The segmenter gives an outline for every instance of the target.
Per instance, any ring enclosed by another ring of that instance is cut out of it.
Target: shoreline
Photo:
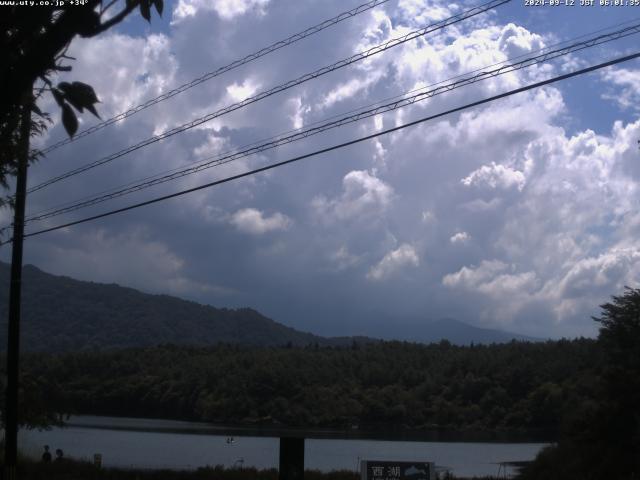
[[[19,462],[17,476],[23,480],[40,480],[44,478],[48,480],[84,480],[88,478],[96,480],[241,480],[278,480],[279,476],[277,469],[235,468],[226,468],[220,465],[201,467],[195,470],[180,470],[125,468],[99,467],[89,462],[67,459],[60,462],[44,463],[23,458]],[[316,470],[305,470],[304,475],[305,480],[360,480],[360,472],[341,470],[336,470],[329,472],[323,472]],[[442,477],[448,480],[467,480],[471,477],[475,480],[495,480],[496,476],[468,477],[460,477],[449,474]]]
[[[490,431],[441,429],[437,428],[420,429],[391,426],[347,428],[343,429],[324,427],[293,427],[270,424],[246,424],[240,425],[212,424],[203,422],[168,419],[90,415],[73,415],[67,419],[62,427],[85,428],[104,430],[147,432],[154,433],[194,434],[199,435],[261,437],[275,438],[286,437],[328,440],[365,440],[464,443],[553,443],[557,441],[556,437],[545,431]]]

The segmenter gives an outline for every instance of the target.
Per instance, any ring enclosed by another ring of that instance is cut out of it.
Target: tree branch
[[[130,13],[138,7],[139,0],[137,0],[130,3],[119,13],[107,21],[101,24],[96,30],[93,36],[94,36],[107,30],[113,26],[121,22]]]
[[[104,7],[101,7],[101,13],[100,11],[101,16],[103,14],[116,3],[117,3],[118,0],[112,0],[111,2]]]

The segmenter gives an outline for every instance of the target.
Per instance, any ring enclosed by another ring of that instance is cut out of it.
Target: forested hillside
[[[50,275],[28,264],[23,271],[22,345],[24,350],[37,351],[71,351],[150,346],[166,343],[197,345],[211,345],[219,342],[240,343],[252,345],[305,345],[316,342],[331,343],[324,338],[290,328],[274,321],[251,309],[220,309],[165,295],[151,295],[117,285],[79,281],[68,277]],[[0,349],[6,349],[6,326],[9,285],[9,266],[0,262]]]
[[[446,427],[469,430],[558,429],[562,414],[578,410],[590,390],[600,355],[593,340],[582,340],[539,343],[514,343],[489,346],[456,347],[446,342],[429,346],[397,342],[353,346],[349,348],[251,348],[236,346],[205,348],[167,346],[100,353],[79,353],[55,355],[31,354],[23,359],[26,378],[41,385],[40,390],[51,408],[74,413],[185,419],[236,424],[276,424],[294,426],[348,427],[383,426],[422,428]]]
[[[23,268],[23,302],[21,326],[22,349],[28,351],[62,352],[154,346],[166,343],[189,345],[211,346],[220,343],[232,343],[257,346],[280,346],[289,344],[299,346],[314,344],[325,346],[349,345],[352,341],[369,342],[378,340],[364,337],[324,337],[300,331],[277,322],[250,308],[233,309],[217,308],[166,295],[153,295],[117,285],[80,281],[68,277],[51,275],[31,265]],[[458,344],[504,342],[515,338],[524,340],[528,338],[505,332],[475,327],[453,319],[443,319],[435,321],[422,320],[414,323],[412,329],[404,329],[396,333],[400,339],[406,338],[427,343],[445,338]],[[9,265],[0,262],[0,350],[6,349],[6,342],[9,281]]]

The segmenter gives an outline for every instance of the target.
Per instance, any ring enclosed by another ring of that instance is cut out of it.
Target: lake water
[[[260,468],[278,468],[279,439],[274,437],[234,436],[234,443],[227,443],[227,434],[216,434],[214,426],[192,422],[83,416],[71,418],[72,426],[44,431],[20,431],[19,443],[23,452],[35,458],[39,458],[46,443],[53,451],[60,447],[67,457],[91,460],[96,452],[102,454],[103,466],[118,467],[193,469],[206,465],[249,466]],[[531,460],[546,443],[534,443],[384,441],[357,439],[341,440],[329,439],[305,439],[305,468],[327,471],[344,469],[358,471],[360,459],[433,461],[438,466],[449,468],[456,476],[497,475],[499,462]]]

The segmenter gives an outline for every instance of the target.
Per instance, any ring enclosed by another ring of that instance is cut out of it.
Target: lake
[[[229,435],[220,427],[194,422],[87,416],[77,416],[70,419],[71,426],[43,431],[20,431],[19,442],[22,451],[33,458],[39,458],[46,443],[53,450],[61,448],[67,457],[91,460],[96,452],[102,454],[104,467],[118,467],[192,469],[208,465],[241,466],[263,468],[278,468],[279,442],[277,437],[241,435],[234,435],[232,444],[227,442]],[[409,441],[393,441],[358,439],[319,439],[305,440],[305,468],[326,471],[343,469],[357,471],[361,459],[434,461],[437,466],[449,468],[456,476],[497,475],[499,462],[531,460],[546,443]]]

